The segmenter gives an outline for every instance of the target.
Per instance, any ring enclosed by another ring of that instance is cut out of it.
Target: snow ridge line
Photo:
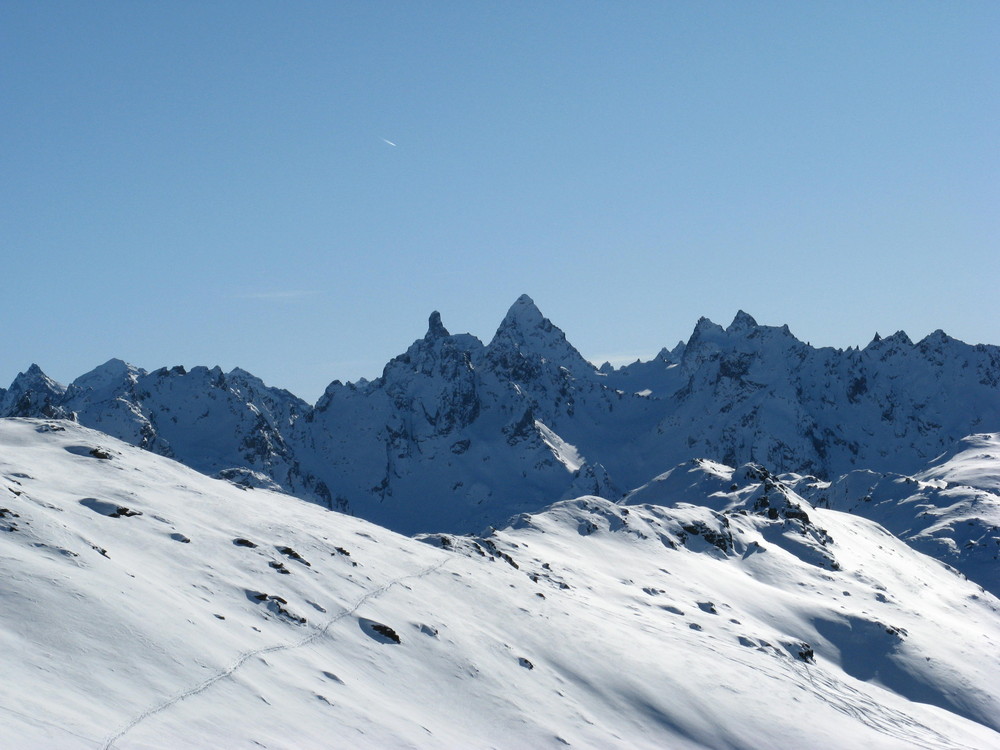
[[[111,750],[117,742],[142,721],[169,708],[179,702],[205,691],[217,682],[230,676],[251,658],[266,654],[295,649],[304,646],[325,635],[334,624],[355,612],[368,601],[381,595],[405,580],[423,578],[443,567],[451,558],[447,557],[439,562],[419,572],[394,579],[381,586],[366,593],[351,606],[330,619],[323,627],[292,643],[278,644],[242,652],[233,663],[197,685],[170,698],[142,712],[131,719],[103,743],[102,750]]]

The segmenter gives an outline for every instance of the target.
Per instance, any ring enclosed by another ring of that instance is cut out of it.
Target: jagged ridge
[[[438,313],[431,314],[426,335],[389,363],[378,379],[356,383],[332,383],[314,407],[239,370],[165,368],[149,373],[114,359],[63,388],[34,366],[0,395],[0,416],[69,417],[206,472],[226,475],[248,484],[273,483],[287,492],[371,519],[400,531],[469,531],[560,498],[590,493],[615,499],[668,468],[696,456],[732,465],[753,461],[777,472],[796,472],[830,480],[857,468],[908,475],[970,433],[1000,430],[1000,348],[970,346],[937,331],[914,345],[904,333],[874,340],[864,349],[815,348],[796,339],[787,327],[762,326],[742,310],[726,328],[702,318],[687,341],[651,360],[617,369],[589,364],[525,294],[513,304],[488,345],[469,334],[449,334]]]

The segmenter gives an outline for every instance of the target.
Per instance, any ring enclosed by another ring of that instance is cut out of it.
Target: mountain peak
[[[434,311],[429,315],[428,330],[424,339],[428,339],[446,337],[450,335],[448,331],[442,323],[439,311]]]
[[[685,345],[686,349],[691,349],[696,345],[703,342],[719,338],[724,332],[723,328],[706,317],[702,316],[698,320],[692,333],[688,341]]]
[[[65,386],[58,383],[45,374],[43,370],[36,364],[32,363],[26,371],[17,375],[11,386],[11,390],[18,388],[24,389],[41,387],[50,391],[61,394],[65,391]]]
[[[931,346],[940,346],[945,345],[955,340],[941,329],[937,329],[923,338],[918,344],[925,348]]]
[[[741,309],[737,313],[732,322],[725,331],[728,333],[742,333],[757,328],[759,323],[750,315]]]
[[[868,345],[866,349],[872,348],[877,350],[888,349],[894,347],[912,347],[913,343],[905,331],[900,330],[889,336],[883,337],[876,333],[873,339]]]
[[[123,375],[133,369],[127,362],[118,358],[112,358],[107,361],[93,370],[93,373],[102,373],[119,376]]]
[[[134,381],[146,372],[120,359],[113,358],[90,371],[76,378],[72,383],[67,393],[74,396],[84,391],[106,390],[110,392],[116,389],[129,380]]]
[[[510,373],[534,371],[537,366],[547,363],[556,370],[564,367],[577,378],[592,377],[597,368],[589,362],[568,342],[563,331],[546,318],[528,295],[522,294],[510,308],[487,348],[487,354],[499,367],[499,371],[505,373],[504,377],[510,377]],[[525,369],[525,363],[530,360],[535,363]]]
[[[7,391],[0,393],[0,417],[23,417],[72,418],[69,413],[54,405],[62,398],[66,391],[66,387],[48,377],[37,364],[32,364],[26,371],[18,374]]]
[[[517,327],[523,329],[528,329],[543,326],[547,321],[530,296],[522,294],[509,309],[500,327]]]

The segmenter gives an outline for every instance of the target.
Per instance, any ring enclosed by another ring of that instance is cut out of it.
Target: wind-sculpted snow
[[[165,368],[149,373],[115,359],[63,389],[34,366],[0,396],[0,416],[69,417],[200,470],[247,486],[270,487],[410,533],[425,531],[471,532],[558,499],[588,493],[616,499],[673,466],[699,457],[735,467],[751,461],[779,473],[792,472],[831,481],[853,470],[910,475],[970,433],[1000,430],[1000,348],[959,342],[938,331],[915,344],[903,332],[874,340],[864,349],[815,348],[794,338],[788,327],[763,326],[741,311],[727,328],[702,318],[687,342],[621,369],[591,366],[526,295],[514,302],[488,345],[468,334],[450,334],[437,313],[431,314],[426,335],[387,364],[380,378],[344,384],[334,380],[314,407],[239,370]]]
[[[1000,743],[999,601],[865,519],[814,507],[758,465],[731,469],[707,462],[685,465],[630,496],[628,506],[586,496],[522,515],[483,537],[432,534],[416,540],[284,495],[233,486],[69,421],[8,419],[0,421],[0,597],[0,647],[5,657],[0,696],[4,746],[76,748],[248,747],[327,747],[665,748],[994,748]]]

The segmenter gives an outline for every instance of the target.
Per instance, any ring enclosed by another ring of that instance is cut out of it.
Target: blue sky
[[[63,383],[116,356],[148,369],[173,364],[239,366],[313,401],[331,380],[378,376],[384,363],[424,333],[429,312],[439,310],[448,329],[488,339],[516,296],[526,292],[584,354],[595,361],[646,358],[688,336],[700,315],[727,324],[739,308],[817,345],[852,346],[903,328],[916,340],[939,327],[969,343],[1000,343],[996,299],[1000,267],[1000,2],[649,2],[95,3],[6,1],[0,5],[0,241],[3,255],[0,385],[34,362]]]

